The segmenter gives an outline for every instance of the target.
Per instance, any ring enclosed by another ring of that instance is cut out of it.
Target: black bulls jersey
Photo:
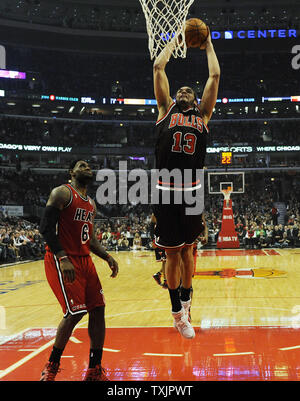
[[[188,110],[183,112],[176,103],[173,103],[164,117],[157,121],[156,126],[156,135],[157,139],[155,151],[156,161],[156,170],[167,169],[170,171],[174,169],[178,169],[183,172],[184,168],[194,170],[199,169],[203,169],[206,152],[206,148],[208,129],[201,117],[198,108],[194,107]]]

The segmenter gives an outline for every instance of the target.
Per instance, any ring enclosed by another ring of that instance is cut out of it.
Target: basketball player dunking
[[[105,303],[102,288],[94,265],[90,255],[90,251],[106,261],[112,272],[111,277],[116,277],[118,273],[118,264],[104,249],[97,240],[94,231],[94,218],[96,214],[96,207],[94,202],[87,194],[87,186],[92,181],[93,175],[90,167],[85,160],[76,160],[70,166],[71,183],[60,186],[52,190],[41,221],[40,231],[43,235],[47,244],[44,263],[47,279],[51,288],[61,305],[64,315],[58,327],[54,344],[50,357],[41,375],[41,381],[54,381],[59,368],[61,356],[75,326],[85,314],[89,313],[88,330],[90,341],[90,348],[89,365],[84,380],[91,381],[99,381],[108,380],[101,365],[103,347],[105,335],[105,324],[104,311]]]
[[[201,102],[198,106],[195,92],[188,86],[181,87],[176,94],[176,101],[174,102],[170,95],[169,83],[165,69],[173,50],[174,42],[167,45],[155,60],[153,68],[154,80],[154,90],[158,107],[158,119],[156,125],[157,138],[156,149],[156,170],[190,169],[194,172],[198,169],[203,169],[206,150],[206,138],[208,134],[207,125],[211,117],[216,102],[220,76],[220,68],[209,33],[207,41],[200,47],[206,49],[208,64],[209,76],[203,93]],[[167,257],[166,264],[166,275],[172,308],[172,313],[174,321],[174,325],[183,337],[190,339],[195,336],[194,330],[188,320],[188,313],[191,301],[190,297],[194,267],[193,254],[193,244],[204,228],[202,215],[186,215],[185,211],[186,205],[182,204],[176,204],[166,205],[161,203],[155,206],[154,212],[157,220],[155,231],[155,241],[156,245],[166,250]],[[172,190],[192,191],[197,189],[197,182],[193,182],[186,188],[184,183],[180,188],[174,188],[174,184],[158,181],[157,187],[161,193],[166,190],[173,192]],[[182,263],[182,269],[181,276],[178,272]],[[180,276],[182,284],[180,289]]]

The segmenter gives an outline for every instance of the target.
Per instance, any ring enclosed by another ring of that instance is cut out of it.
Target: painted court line
[[[39,348],[32,352],[28,355],[12,365],[6,369],[2,370],[0,373],[0,379],[2,378],[16,369],[24,364],[49,347],[54,344],[55,339],[53,339]]]
[[[103,348],[103,351],[112,352],[116,352],[114,353],[121,352],[121,350],[112,349],[108,348]]]
[[[172,354],[156,353],[143,353],[143,355],[150,356],[160,356],[175,357],[181,357],[184,355],[182,354]]]
[[[255,353],[253,352],[241,352],[239,353],[222,353],[212,354],[215,356],[233,356],[248,355],[252,355]]]
[[[299,349],[300,347],[300,345],[295,346],[282,348],[279,348],[279,350],[286,351],[284,350],[288,350]]]

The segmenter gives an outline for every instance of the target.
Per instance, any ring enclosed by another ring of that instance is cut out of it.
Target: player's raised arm
[[[204,45],[206,50],[207,57],[208,63],[209,77],[206,83],[203,93],[201,103],[199,107],[203,120],[207,124],[211,118],[217,99],[220,77],[220,68],[219,64],[211,39],[210,32],[208,38]]]
[[[165,115],[168,109],[172,102],[172,99],[170,95],[170,91],[169,82],[165,70],[165,68],[172,54],[172,52],[175,46],[175,39],[173,39],[161,52],[155,60],[153,67],[154,92],[156,97],[158,110],[159,112],[158,119]]]

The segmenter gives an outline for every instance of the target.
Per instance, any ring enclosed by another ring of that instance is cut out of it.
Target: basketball
[[[185,35],[185,39],[187,47],[189,48],[193,48],[200,47],[206,40],[208,36],[209,32],[207,25],[201,20],[197,18],[191,18],[186,21]]]

